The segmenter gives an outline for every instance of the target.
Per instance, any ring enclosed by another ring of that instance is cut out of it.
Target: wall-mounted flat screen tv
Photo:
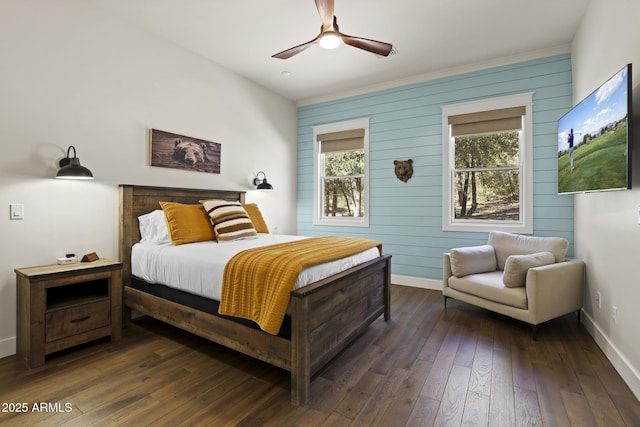
[[[631,189],[631,145],[632,139],[631,88],[631,64],[628,64],[589,95],[558,120],[558,193],[562,194]]]

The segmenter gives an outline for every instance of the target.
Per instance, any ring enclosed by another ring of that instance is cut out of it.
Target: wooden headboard
[[[123,265],[122,281],[126,286],[131,280],[131,247],[140,240],[140,236],[138,220],[139,216],[160,208],[159,201],[169,201],[188,204],[198,204],[200,200],[211,199],[218,199],[245,202],[245,191],[194,189],[163,187],[124,185],[119,185],[120,204],[119,213],[120,217],[119,236],[119,257]]]

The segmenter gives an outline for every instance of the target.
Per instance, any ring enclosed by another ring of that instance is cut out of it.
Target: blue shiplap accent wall
[[[534,235],[566,237],[570,242],[569,256],[573,250],[573,196],[557,196],[557,119],[572,106],[571,55],[566,54],[437,79],[327,102],[304,106],[298,108],[297,211],[297,227],[299,235],[314,236],[330,234],[366,237],[382,241],[385,253],[393,254],[392,272],[399,275],[438,280],[442,279],[442,254],[453,247],[486,244],[488,233],[446,232],[442,230],[442,140],[441,105],[525,92],[535,92],[533,98]],[[314,226],[312,222],[313,198],[313,139],[312,126],[357,118],[370,117],[370,228]],[[395,177],[393,159],[403,160],[413,158],[414,173],[412,179],[405,184]]]

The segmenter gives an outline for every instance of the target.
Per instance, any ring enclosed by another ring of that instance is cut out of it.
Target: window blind
[[[320,152],[323,153],[341,151],[346,151],[360,149],[364,149],[364,140],[365,128],[355,129],[344,131],[334,132],[317,135],[317,141],[320,142]]]
[[[451,125],[451,136],[455,136],[470,135],[484,133],[507,131],[522,130],[522,117],[526,112],[525,106],[507,108],[448,116],[449,125]]]

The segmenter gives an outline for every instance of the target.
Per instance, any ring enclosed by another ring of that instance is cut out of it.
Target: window
[[[363,226],[368,226],[368,134],[369,118],[323,125],[314,126],[314,225]]]
[[[453,231],[482,231],[499,230],[523,233],[533,233],[532,214],[532,93],[522,94],[452,105],[443,106],[443,229]]]

